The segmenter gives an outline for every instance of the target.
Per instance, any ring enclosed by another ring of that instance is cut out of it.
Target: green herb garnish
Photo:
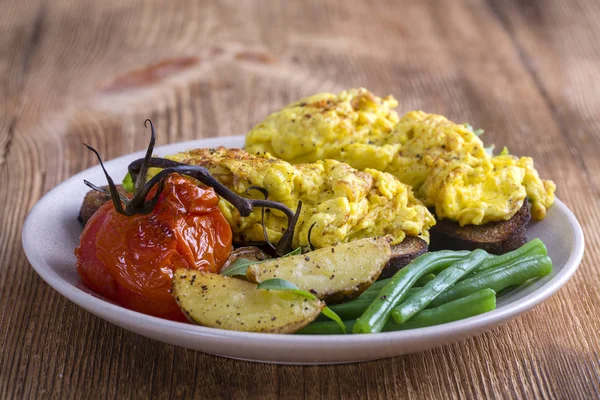
[[[135,189],[135,185],[133,181],[132,177],[130,173],[126,173],[128,174],[123,178],[122,185],[125,190],[129,193],[133,193]]]
[[[226,268],[220,271],[220,274],[226,276],[230,277],[239,276],[246,276],[247,269],[250,265],[259,264],[271,259],[260,261],[247,259],[245,258],[238,258],[230,265]],[[286,257],[294,255],[298,255],[302,253],[301,247],[296,249],[286,254],[281,257]]]
[[[313,294],[307,291],[302,290],[292,283],[286,280],[278,278],[266,280],[257,285],[257,289],[268,290],[287,290],[310,299],[318,299]],[[325,316],[336,322],[340,327],[345,334],[346,332],[346,327],[343,321],[336,313],[327,306],[320,312]]]
[[[472,133],[477,136],[481,136],[485,131],[482,129],[474,129],[473,126],[468,123],[465,123],[464,125],[466,129]]]

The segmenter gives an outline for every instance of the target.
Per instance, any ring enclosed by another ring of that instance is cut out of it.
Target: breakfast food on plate
[[[154,144],[154,131],[145,159],[140,160],[140,179],[135,179],[134,195],[126,196],[119,192],[115,184],[107,173],[97,152],[88,146],[97,155],[108,181],[108,191],[85,181],[93,190],[110,195],[111,200],[99,207],[86,224],[75,252],[79,274],[87,286],[108,299],[131,309],[163,318],[183,321],[185,317],[170,294],[173,272],[178,268],[218,272],[229,257],[232,249],[232,230],[218,207],[219,198],[215,192],[237,206],[240,213],[247,215],[252,211],[253,202],[238,196],[196,167],[166,168],[146,182],[146,177]],[[286,207],[272,201],[262,201],[262,207],[275,207],[292,215]],[[197,184],[197,180],[211,183],[212,187]]]
[[[202,166],[208,169],[212,176],[240,196],[262,198],[264,194],[251,188],[257,186],[267,191],[269,199],[294,209],[300,200],[302,205],[292,242],[292,248],[308,247],[309,243],[316,248],[324,247],[361,238],[381,236],[389,236],[392,246],[401,243],[406,236],[415,236],[428,240],[428,231],[434,220],[429,211],[414,197],[411,189],[391,175],[375,170],[358,171],[346,164],[333,160],[317,161],[313,163],[293,165],[281,160],[264,155],[252,155],[240,149],[228,149],[222,147],[214,149],[196,149],[168,156],[167,158],[184,164]],[[260,210],[256,210],[246,217],[242,217],[230,203],[223,199],[218,205],[232,227],[235,243],[264,242],[263,226],[270,241],[279,242],[287,222],[286,216],[275,210],[266,213],[264,221]]]
[[[390,261],[386,264],[379,278],[389,278],[395,274],[400,269],[407,265],[413,260],[422,254],[428,252],[428,246],[426,242],[417,237],[411,236],[407,236],[400,245],[392,246]]]
[[[547,208],[553,204],[555,185],[551,181],[541,180],[533,165],[533,160],[527,157],[515,158],[505,150],[497,156],[490,155],[474,130],[468,124],[455,124],[442,116],[416,111],[410,112],[400,118],[394,110],[398,102],[391,96],[380,98],[365,89],[353,89],[337,95],[326,93],[314,95],[298,101],[269,116],[250,131],[246,138],[245,149],[251,153],[267,153],[292,163],[307,162],[323,159],[337,159],[360,170],[368,168],[389,172],[414,189],[416,197],[433,210],[438,219],[452,221],[456,235],[448,228],[442,237],[469,235],[459,228],[471,225],[484,226],[489,223],[509,220],[517,214],[528,197],[531,205],[531,214],[534,220],[544,219]],[[513,247],[496,245],[497,252],[509,251],[526,240],[522,236],[512,242]],[[474,240],[462,242],[466,244],[479,244]],[[517,221],[526,223],[528,219],[519,217]]]
[[[525,243],[527,227],[530,220],[530,215],[528,207],[528,201],[525,200],[521,208],[513,217],[508,220],[504,221],[491,222],[483,225],[466,225],[461,227],[456,223],[450,220],[445,219],[437,221],[435,227],[431,232],[433,245],[431,247],[432,250],[450,249],[465,249],[469,250],[478,248],[483,249],[493,254],[502,254],[512,249],[516,249]]]
[[[546,276],[552,272],[552,263],[547,255],[545,245],[538,239],[534,239],[517,249],[501,256],[493,256],[480,249],[472,252],[460,251],[440,251],[423,254],[391,278],[374,284],[358,298],[346,303],[332,306],[330,311],[343,315],[345,330],[355,333],[373,333],[418,328],[450,322],[474,316],[495,309],[497,297],[515,285],[520,285],[532,279],[536,279]],[[298,332],[308,334],[341,334],[344,328],[332,323],[317,321]],[[437,275],[422,286],[420,280],[432,272]]]
[[[180,269],[175,272],[173,280],[173,296],[190,321],[210,327],[233,330],[269,333],[293,333],[316,319],[326,304],[315,298],[308,298],[304,295],[289,291],[275,291],[259,289],[256,284],[241,280],[207,272]]]
[[[270,279],[277,278],[286,280],[294,284],[299,288],[314,294],[318,299],[323,299],[329,304],[339,303],[356,297],[369,287],[379,276],[390,259],[391,253],[389,242],[384,237],[362,239],[329,247],[318,249],[306,254],[301,254],[265,261],[258,264],[249,265],[246,271],[246,278],[250,281],[257,283]]]
[[[178,268],[190,268],[218,272],[231,250],[231,229],[218,208],[218,199],[212,188],[202,188],[184,177],[172,175],[168,179],[153,212],[149,214],[127,216],[119,213],[112,202],[105,203],[90,219],[81,235],[80,244],[75,251],[79,274],[88,286],[105,297],[126,307],[148,314],[176,320],[186,320],[170,294],[172,272]]]
[[[456,124],[443,117],[414,110],[400,119],[393,109],[398,103],[390,96],[380,99],[363,88],[336,94],[320,94],[303,99],[266,118],[247,135],[245,150],[220,147],[192,149],[161,158],[153,157],[154,131],[145,157],[131,163],[122,187],[116,186],[104,169],[109,186],[101,187],[85,182],[94,191],[85,197],[79,218],[85,225],[76,250],[77,268],[84,282],[97,293],[132,310],[177,321],[188,321],[213,328],[266,333],[338,334],[343,333],[373,333],[425,327],[471,317],[496,308],[496,298],[522,284],[548,275],[553,268],[544,245],[538,238],[525,243],[529,219],[541,220],[554,200],[554,183],[540,179],[531,159],[511,156],[506,149],[494,157],[470,126]]]

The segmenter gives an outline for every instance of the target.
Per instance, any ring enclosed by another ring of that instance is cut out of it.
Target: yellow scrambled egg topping
[[[279,201],[295,211],[299,200],[303,202],[302,210],[295,232],[293,243],[295,247],[308,245],[308,231],[314,224],[310,240],[315,247],[324,247],[361,238],[389,235],[393,244],[400,243],[406,235],[419,236],[428,241],[428,230],[436,222],[426,207],[414,197],[411,188],[405,185],[392,175],[372,169],[358,171],[346,164],[333,160],[318,161],[314,163],[293,165],[265,154],[254,156],[242,150],[220,148],[191,150],[167,157],[190,165],[201,165],[207,168],[216,179],[243,197],[263,198],[261,194],[255,191],[246,192],[252,185],[264,188],[269,192],[269,200]],[[241,217],[238,212],[230,203],[221,199],[219,206],[232,228],[235,242],[264,241],[261,219],[261,209],[256,209],[249,217]],[[279,210],[267,210],[265,224],[270,241],[277,242],[287,227],[287,218]]]
[[[360,170],[371,168],[391,173],[414,188],[417,196],[426,206],[435,208],[436,217],[452,219],[462,225],[471,224],[480,225],[488,222],[510,219],[521,207],[526,196],[531,200],[533,219],[543,219],[547,209],[553,204],[555,187],[553,182],[540,179],[530,157],[518,158],[504,153],[493,158],[486,151],[482,142],[468,125],[454,123],[442,116],[416,111],[409,112],[400,119],[394,109],[398,102],[392,97],[379,98],[365,89],[353,89],[337,95],[325,93],[311,96],[290,105],[266,118],[246,136],[246,150],[252,153],[268,152],[291,163],[308,162],[329,158],[343,161]]]

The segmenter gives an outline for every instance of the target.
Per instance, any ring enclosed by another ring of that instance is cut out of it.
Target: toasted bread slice
[[[527,200],[525,200],[520,210],[510,220],[489,223],[482,225],[468,225],[461,227],[458,223],[448,220],[438,220],[435,226],[431,228],[430,233],[431,237],[430,246],[431,250],[440,250],[444,249],[459,250],[473,250],[479,248],[493,254],[502,254],[516,249],[523,245],[526,241],[526,232],[530,219],[530,215]]]
[[[108,194],[102,193],[94,190],[90,190],[86,195],[82,204],[79,215],[78,219],[84,227],[87,222],[98,209],[107,202],[111,200],[111,196]],[[119,192],[123,194],[127,194],[126,190],[120,185],[116,185]],[[109,186],[104,186],[102,189],[109,190]]]
[[[427,242],[417,237],[410,236],[406,236],[404,240],[391,248],[392,251],[390,260],[384,268],[379,278],[380,279],[390,278],[400,269],[407,265],[418,256],[428,251],[428,247]]]

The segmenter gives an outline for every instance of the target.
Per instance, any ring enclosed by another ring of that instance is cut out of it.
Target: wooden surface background
[[[600,398],[599,192],[600,180],[600,2],[594,0],[562,1],[433,1],[420,2],[337,0],[301,2],[235,1],[0,0],[0,398],[362,398]],[[420,108],[486,129],[486,141],[509,146],[512,153],[533,155],[541,174],[556,181],[559,196],[579,217],[587,238],[586,255],[579,271],[560,292],[528,314],[476,338],[428,352],[362,364],[310,367],[264,365],[224,359],[163,344],[120,329],[78,308],[50,288],[33,272],[21,248],[21,225],[30,208],[48,190],[75,173],[97,163],[80,142],[93,144],[107,159],[145,148],[148,133],[141,124],[149,116],[157,127],[159,144],[205,137],[244,133],[270,112],[304,95],[322,91],[336,91],[362,85],[381,95],[392,93],[400,100],[400,112]]]

